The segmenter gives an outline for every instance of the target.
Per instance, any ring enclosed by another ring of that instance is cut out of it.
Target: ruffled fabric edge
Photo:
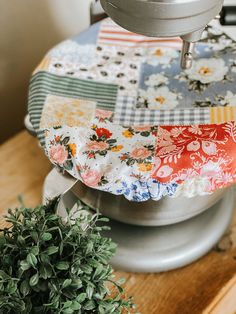
[[[65,171],[88,186],[95,189],[111,193],[115,195],[122,195],[130,201],[141,202],[149,200],[157,201],[165,197],[186,197],[190,198],[199,195],[201,196],[213,193],[215,191],[209,191],[209,178],[198,176],[186,179],[183,183],[180,184],[174,181],[168,182],[161,182],[150,177],[150,172],[141,178],[134,170],[134,165],[129,166],[115,159],[116,164],[112,165],[111,161],[113,161],[110,155],[99,157],[105,160],[101,164],[95,159],[91,160],[85,152],[86,143],[90,135],[89,128],[83,128],[67,127],[63,127],[46,129],[45,134],[45,152],[51,162],[56,166]],[[74,144],[76,137],[78,142],[76,148]],[[154,156],[151,156],[153,163],[154,161]]]

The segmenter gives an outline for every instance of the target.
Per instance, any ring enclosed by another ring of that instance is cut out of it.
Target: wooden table
[[[138,311],[143,314],[198,314],[202,313],[207,314],[232,314],[236,313],[236,213],[230,229],[230,230],[215,249],[210,253],[199,261],[187,267],[166,273],[156,274],[138,274],[117,272],[118,276],[127,277],[126,287],[127,293],[134,296],[135,301],[138,305]],[[7,208],[13,208],[19,205],[17,198],[19,195],[23,196],[26,206],[34,206],[40,203],[41,199],[42,186],[44,178],[51,168],[51,165],[38,145],[37,140],[33,138],[25,132],[21,132],[0,147],[0,211],[1,215],[0,222],[2,228],[4,224],[3,216]]]

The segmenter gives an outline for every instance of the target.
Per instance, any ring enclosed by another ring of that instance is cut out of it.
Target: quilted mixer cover
[[[171,39],[165,38],[159,39],[146,37],[129,32],[118,26],[108,18],[90,28],[78,36],[63,42],[54,48],[48,53],[34,72],[30,83],[28,107],[31,121],[38,135],[39,140],[51,162],[90,187],[123,196],[132,201],[158,200],[165,196],[185,196],[189,197],[211,193],[217,189],[226,187],[236,181],[236,43],[221,31],[209,26],[204,33],[202,41],[196,45],[195,59],[192,69],[183,71],[179,68],[179,60],[182,41],[178,38]]]

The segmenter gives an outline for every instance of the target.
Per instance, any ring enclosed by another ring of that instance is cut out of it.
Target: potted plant
[[[132,299],[125,299],[119,282],[113,280],[113,271],[108,262],[115,252],[116,246],[111,240],[102,235],[102,231],[107,228],[102,224],[108,220],[96,214],[84,213],[88,209],[81,205],[82,209],[76,217],[70,219],[66,222],[54,212],[55,203],[51,201],[48,205],[35,208],[18,208],[13,211],[9,209],[6,221],[11,225],[1,231],[0,246],[0,313],[61,313],[65,314],[76,313],[80,314],[87,313],[115,314],[132,312]]]

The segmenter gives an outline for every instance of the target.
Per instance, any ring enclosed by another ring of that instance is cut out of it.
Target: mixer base
[[[113,267],[116,269],[134,272],[161,272],[183,267],[199,259],[212,249],[222,237],[230,223],[234,207],[234,194],[231,188],[226,193],[221,201],[203,213],[186,221],[172,225],[157,227],[143,227],[129,225],[114,221],[110,221],[111,230],[105,234],[118,244],[117,253],[111,262]]]

